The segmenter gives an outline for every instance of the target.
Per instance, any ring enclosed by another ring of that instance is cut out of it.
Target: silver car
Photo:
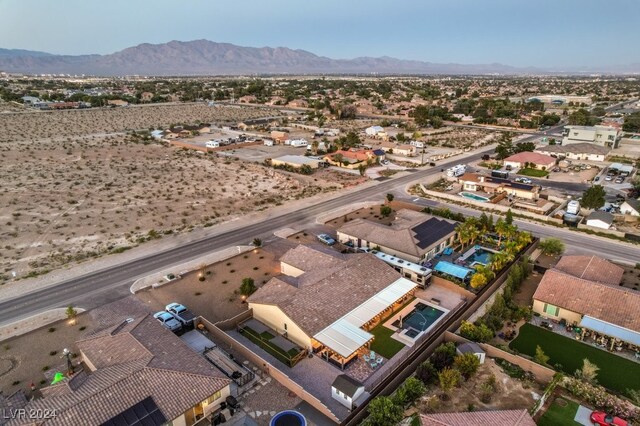
[[[169,312],[161,311],[154,314],[154,318],[156,319],[172,332],[176,332],[182,329],[182,324],[172,315]]]

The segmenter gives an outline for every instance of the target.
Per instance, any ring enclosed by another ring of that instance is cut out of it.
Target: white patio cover
[[[589,316],[585,315],[578,326],[592,330],[605,335],[610,336],[635,345],[640,346],[640,333],[600,320]]]
[[[372,319],[416,287],[417,284],[405,278],[400,278],[387,287],[315,335],[314,338],[340,355],[345,358],[351,355],[369,341],[373,335],[361,329],[363,325]]]

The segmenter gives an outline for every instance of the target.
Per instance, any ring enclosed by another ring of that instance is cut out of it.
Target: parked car
[[[612,180],[612,176],[610,175],[608,175],[605,177],[605,181],[610,181]]]
[[[195,319],[195,315],[188,310],[185,306],[178,303],[170,303],[165,308],[168,313],[169,313],[184,326],[191,325]]]
[[[327,234],[320,234],[316,237],[322,242],[330,246],[336,244],[336,240]]]
[[[598,182],[600,180],[600,176],[596,176],[594,179],[595,182]]]
[[[593,424],[601,426],[627,426],[628,422],[616,416],[611,415],[601,411],[595,411],[590,414],[590,419]]]
[[[156,319],[172,332],[176,332],[182,329],[182,323],[176,319],[171,313],[165,311],[161,311],[154,314],[154,318]]]
[[[623,178],[619,177],[615,179],[614,183],[619,184],[623,183]]]
[[[518,182],[526,184],[531,184],[532,182],[532,180],[528,178],[520,177],[521,178],[516,178],[515,181]]]
[[[386,160],[382,160],[381,163],[383,165],[388,165],[389,163],[389,161],[385,159]]]

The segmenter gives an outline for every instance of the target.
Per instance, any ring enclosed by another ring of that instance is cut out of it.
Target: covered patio
[[[404,278],[401,278],[313,336],[312,341],[313,352],[317,354],[327,361],[338,366],[343,369],[361,355],[368,353],[368,347],[375,337],[369,331],[382,320],[399,308],[412,297],[416,289],[417,284]]]

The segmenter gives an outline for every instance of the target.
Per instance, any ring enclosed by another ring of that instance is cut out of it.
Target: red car
[[[605,426],[628,426],[627,421],[615,416],[606,413],[601,411],[594,411],[590,416],[591,421],[594,425]]]

